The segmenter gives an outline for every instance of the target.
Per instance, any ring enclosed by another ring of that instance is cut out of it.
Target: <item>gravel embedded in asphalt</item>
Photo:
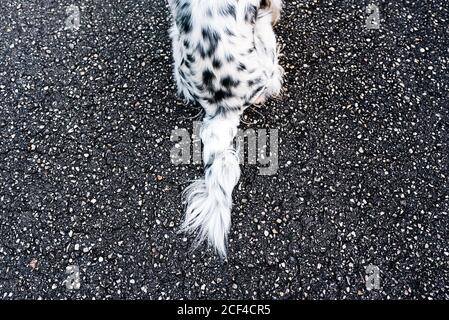
[[[174,128],[192,129],[192,121],[200,110],[195,106],[187,106],[175,96],[170,43],[167,36],[170,23],[168,8],[163,0],[103,1],[85,0],[39,1],[1,0],[0,5],[0,298],[173,299],[185,298],[345,299],[449,299],[449,194],[448,190],[449,4],[446,0],[412,1],[377,1],[381,20],[378,30],[365,27],[367,1],[289,1],[276,31],[283,48],[282,64],[286,72],[283,98],[246,111],[241,129],[279,129],[279,168],[275,176],[258,175],[258,165],[242,165],[242,177],[234,193],[233,223],[229,241],[229,260],[224,264],[204,247],[189,255],[191,239],[176,233],[183,212],[180,195],[189,180],[202,175],[200,165],[175,165],[170,162],[171,133]],[[65,29],[68,5],[80,6],[80,30]],[[380,289],[366,290],[365,273],[369,264],[379,268]],[[68,290],[65,283],[67,266],[79,266],[80,289]]]

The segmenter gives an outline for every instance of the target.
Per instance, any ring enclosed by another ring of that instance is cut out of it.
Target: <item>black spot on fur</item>
[[[193,63],[195,62],[195,57],[191,54],[187,54],[187,55],[186,57],[188,62]]]
[[[213,67],[216,69],[220,69],[222,65],[222,63],[218,58],[214,58],[212,62]]]
[[[238,71],[243,71],[247,70],[246,65],[240,62],[237,68]]]
[[[231,62],[235,60],[234,56],[230,54],[226,54],[225,58],[227,62]]]
[[[251,5],[247,5],[245,9],[245,21],[248,23],[254,24],[256,20],[258,8],[254,5],[250,4]]]
[[[260,5],[261,8],[265,9],[270,7],[271,5],[271,1],[269,0],[261,0]]]
[[[181,66],[183,66],[183,65],[187,67],[189,70],[190,68],[190,64],[191,66],[190,62],[187,61],[183,58],[181,62]]]
[[[226,27],[224,31],[228,36],[234,37],[235,35],[235,33],[233,31]]]
[[[225,87],[227,88],[236,87],[240,84],[240,81],[238,80],[233,79],[231,76],[227,76],[221,79],[221,84]]]
[[[215,159],[215,154],[211,154],[210,159],[209,157],[209,162],[207,162],[204,164],[206,172],[207,170],[208,169],[209,169],[213,163]],[[209,117],[207,118],[211,119],[214,117]]]
[[[214,53],[217,48],[219,42],[221,38],[219,33],[215,30],[214,30],[209,27],[206,27],[202,28],[202,36],[204,40],[209,46],[206,52],[206,56],[211,57]]]
[[[205,59],[206,57],[206,51],[204,47],[200,44],[197,45],[197,50],[199,53],[202,59]]]
[[[203,82],[208,89],[214,88],[213,87],[213,80],[215,79],[215,75],[211,71],[206,69],[203,73],[202,76]]]
[[[192,29],[192,22],[191,11],[189,6],[187,2],[183,2],[178,11],[176,19],[176,23],[181,32],[185,33],[189,33]]]
[[[236,18],[236,10],[234,5],[232,4],[227,4],[227,5],[222,7],[220,10],[220,14],[224,16],[232,16],[235,20]]]
[[[215,92],[214,97],[215,102],[218,102],[223,100],[226,96],[226,92],[223,90],[219,90]]]
[[[248,85],[249,87],[253,87],[253,86],[258,84],[262,81],[261,78],[255,78],[257,79],[250,80],[248,81]]]
[[[210,103],[214,104],[218,103],[222,101],[226,98],[230,98],[234,96],[230,90],[218,90],[213,94],[213,98],[208,100]]]

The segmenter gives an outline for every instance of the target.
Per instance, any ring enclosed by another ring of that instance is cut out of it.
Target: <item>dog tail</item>
[[[232,192],[240,177],[239,157],[233,146],[233,141],[237,133],[239,121],[239,113],[220,113],[212,117],[208,116],[204,118],[200,134],[203,145],[203,160],[205,168],[205,174],[203,178],[192,183],[183,193],[186,205],[185,218],[181,226],[181,231],[190,234],[196,234],[193,250],[205,240],[222,258],[226,258],[227,237],[230,229],[231,221]]]

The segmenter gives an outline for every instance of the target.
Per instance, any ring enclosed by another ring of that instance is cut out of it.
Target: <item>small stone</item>
[[[34,258],[30,261],[29,266],[29,268],[30,266],[32,270],[35,270],[37,266],[38,261],[36,261],[38,260]]]

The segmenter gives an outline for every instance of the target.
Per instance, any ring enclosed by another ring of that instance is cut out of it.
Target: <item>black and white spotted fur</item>
[[[171,37],[173,42],[174,72],[179,94],[186,99],[201,104],[205,111],[200,137],[204,145],[203,154],[205,177],[191,184],[184,192],[187,208],[181,231],[197,234],[196,245],[206,240],[222,258],[226,256],[226,244],[231,222],[232,192],[240,177],[239,159],[233,146],[233,140],[236,135],[240,117],[246,107],[264,102],[268,97],[277,95],[281,92],[283,70],[278,63],[278,54],[273,25],[279,18],[281,7],[281,0],[169,0],[173,18]]]

